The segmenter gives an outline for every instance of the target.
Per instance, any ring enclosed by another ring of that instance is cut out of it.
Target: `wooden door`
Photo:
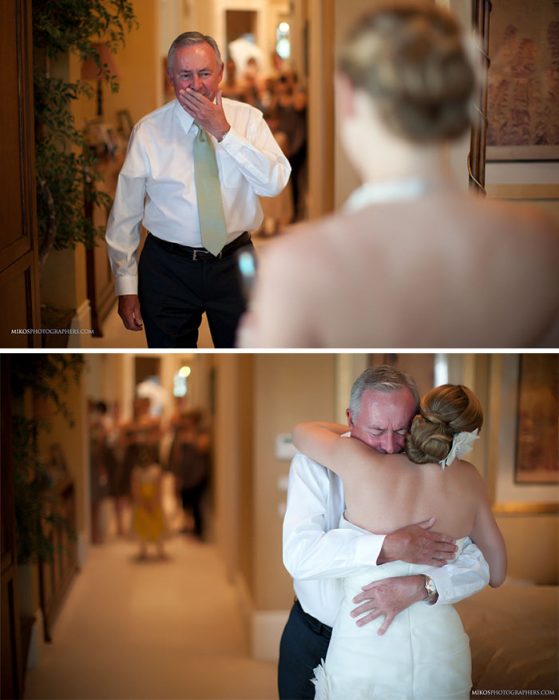
[[[34,179],[34,136],[32,96],[32,59],[31,0],[1,0],[0,5],[0,63],[3,71],[0,107],[0,225],[0,296],[2,303],[0,318],[0,347],[35,347],[41,344],[40,335],[28,331],[39,328],[38,277],[36,209]]]
[[[17,699],[22,697],[23,687],[23,675],[21,657],[19,610],[17,599],[15,541],[15,517],[13,467],[11,449],[11,419],[10,402],[9,355],[2,355],[0,359],[1,401],[0,410],[2,439],[0,456],[1,460],[1,527],[0,531],[1,555],[1,690],[1,699]]]

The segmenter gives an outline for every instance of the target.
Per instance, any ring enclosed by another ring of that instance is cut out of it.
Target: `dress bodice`
[[[316,700],[344,700],[350,697],[354,700],[424,700],[430,698],[465,700],[469,697],[471,682],[469,640],[463,629],[461,621],[453,606],[445,604],[430,605],[422,601],[414,604],[398,614],[384,635],[376,634],[384,618],[379,618],[359,628],[350,613],[356,606],[353,599],[367,583],[392,577],[425,573],[430,567],[395,561],[343,579],[344,597],[334,626],[326,662],[315,670]],[[340,527],[361,529],[342,517]],[[457,543],[459,553],[469,538],[462,538]]]

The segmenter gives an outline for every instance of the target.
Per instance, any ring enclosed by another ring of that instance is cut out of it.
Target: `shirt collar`
[[[187,133],[190,130],[194,122],[193,117],[185,111],[178,101],[175,98],[175,112],[179,121]]]

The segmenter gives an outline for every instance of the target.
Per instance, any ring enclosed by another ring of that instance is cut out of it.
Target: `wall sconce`
[[[111,75],[116,78],[120,77],[114,55],[107,43],[95,43],[94,48],[98,55],[99,59],[99,66],[93,58],[89,58],[82,63],[81,72],[81,76],[82,80],[97,80],[97,118],[103,117],[103,95],[102,86],[103,80],[108,80],[104,71],[108,70]]]

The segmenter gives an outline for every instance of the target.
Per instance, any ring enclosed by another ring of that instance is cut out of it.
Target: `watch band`
[[[429,604],[433,604],[436,600],[438,593],[436,586],[432,578],[426,575],[425,576],[425,582],[424,586],[427,594],[426,598],[424,600]]]

